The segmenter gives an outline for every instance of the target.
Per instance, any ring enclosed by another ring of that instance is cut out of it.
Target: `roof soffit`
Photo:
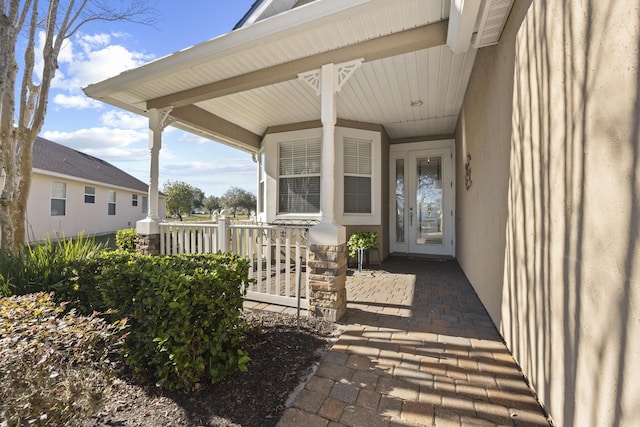
[[[447,21],[435,23],[366,41],[349,46],[295,60],[219,81],[149,100],[146,108],[161,108],[169,106],[178,107],[202,101],[296,79],[299,73],[316,69],[327,63],[340,63],[362,57],[367,62],[443,45],[446,41],[447,29]]]
[[[165,57],[84,88],[85,92],[93,98],[107,100],[118,92],[138,93],[144,101],[158,96],[145,97],[143,93],[137,92],[141,87],[152,88],[153,82],[160,82],[178,75],[190,76],[189,80],[197,81],[197,76],[192,73],[198,70],[212,81],[220,80],[304,57],[310,54],[335,49],[376,37],[446,19],[449,11],[449,0],[435,3],[416,0],[396,0],[392,4],[386,0],[325,0],[314,2],[267,19]],[[371,27],[371,32],[358,36],[349,26]],[[402,20],[404,25],[394,27],[387,19],[389,13],[402,16],[393,21]],[[292,39],[298,40],[298,54],[288,45],[277,45]],[[220,74],[229,60],[234,65],[228,68],[228,75]],[[309,46],[310,38],[322,43],[314,48]],[[366,22],[362,23],[362,17],[369,17]],[[234,62],[235,56],[242,61]],[[273,52],[266,48],[273,46]],[[183,89],[189,86],[185,83]]]

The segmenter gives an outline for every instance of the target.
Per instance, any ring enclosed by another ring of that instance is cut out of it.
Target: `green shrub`
[[[88,315],[94,312],[100,312],[104,313],[109,311],[109,306],[105,303],[101,289],[101,277],[103,269],[107,266],[112,266],[129,262],[137,254],[120,251],[103,251],[90,258],[76,260],[69,263],[63,274],[65,278],[52,287],[54,288],[56,300],[67,302],[82,314]]]
[[[196,384],[204,381],[215,382],[237,369],[244,370],[249,359],[245,351],[238,349],[244,330],[240,317],[243,299],[243,289],[248,280],[249,261],[245,258],[229,254],[208,254],[155,257],[131,253],[107,255],[117,262],[103,263],[100,288],[107,306],[117,308],[119,315],[129,318],[131,330],[124,347],[125,362],[137,373],[152,373],[157,380],[157,384],[169,389],[180,388],[190,389]]]
[[[113,375],[108,355],[121,343],[126,322],[121,321],[111,326],[96,316],[87,317],[77,316],[73,310],[65,314],[63,306],[57,306],[52,300],[50,294],[35,293],[23,296],[0,298],[0,424],[16,426],[27,425],[67,425],[92,415],[104,398]]]
[[[356,255],[358,249],[370,249],[379,248],[379,244],[377,238],[377,232],[367,232],[361,231],[359,232],[354,232],[350,237],[347,243],[348,248],[350,257]]]
[[[137,234],[135,228],[128,228],[116,231],[116,245],[117,249],[128,252],[136,252],[136,244]]]

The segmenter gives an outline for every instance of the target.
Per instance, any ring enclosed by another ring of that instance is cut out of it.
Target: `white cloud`
[[[49,131],[41,133],[43,137],[108,161],[133,161],[144,160],[148,161],[149,153],[147,146],[148,137],[147,132],[128,129],[121,129],[102,127],[82,129],[71,132]]]
[[[81,91],[82,87],[104,80],[141,65],[155,58],[155,56],[142,52],[131,51],[122,44],[118,44],[118,40],[129,36],[123,33],[114,32],[112,33],[98,33],[90,34],[80,33],[65,42],[58,57],[58,69],[51,85],[52,89],[60,91],[64,94],[57,93],[53,98],[54,103],[64,108],[101,108],[103,104],[89,99]],[[37,55],[35,68],[37,76],[41,79],[42,61],[42,47],[44,43],[44,33],[40,32],[36,48]],[[86,102],[82,102],[79,98],[86,98]]]
[[[212,142],[212,141],[208,139],[198,135],[187,132],[184,132],[182,136],[178,139],[178,142],[183,143],[189,143],[204,144],[208,142]]]
[[[144,148],[130,148],[108,147],[103,148],[78,150],[96,157],[109,161],[125,162],[142,161],[148,161],[149,157],[149,150]]]
[[[85,52],[81,55],[74,56],[73,60],[67,67],[68,82],[75,88],[80,88],[92,83],[100,81],[119,74],[127,70],[140,66],[154,57],[141,52],[134,52],[121,45],[109,45],[96,50],[92,50]]]
[[[146,130],[149,122],[148,118],[130,113],[113,110],[103,113],[100,119],[105,126],[121,128],[127,129]]]
[[[256,165],[251,160],[239,159],[225,159],[224,162],[217,163],[213,162],[198,162],[198,161],[167,164],[162,167],[164,173],[168,174],[196,176],[215,176],[228,178],[232,174],[256,174]]]
[[[89,98],[83,95],[67,95],[59,93],[54,96],[53,101],[55,104],[64,108],[75,108],[79,109],[92,108],[99,108],[103,105],[99,101]]]

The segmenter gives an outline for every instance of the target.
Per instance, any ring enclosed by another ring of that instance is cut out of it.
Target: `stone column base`
[[[310,245],[310,259],[309,263],[310,275],[310,287],[309,312],[316,316],[333,322],[337,321],[345,314],[347,301],[346,293],[347,247],[345,243],[337,245]]]
[[[152,235],[136,234],[136,251],[143,254],[148,255],[160,255],[160,234],[150,234]]]

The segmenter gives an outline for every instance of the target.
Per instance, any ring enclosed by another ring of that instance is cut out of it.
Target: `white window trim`
[[[136,194],[132,194],[131,203],[132,203],[132,207],[137,207],[138,205],[138,195]]]
[[[382,218],[381,197],[381,179],[382,173],[381,150],[381,137],[380,132],[364,130],[338,127],[336,130],[336,163],[335,167],[336,173],[336,221],[343,225],[381,225]],[[360,213],[344,213],[344,138],[347,137],[372,141],[372,171],[371,180],[372,190],[371,192],[372,198],[371,202],[372,212],[364,214]]]
[[[67,184],[66,182],[58,181],[51,181],[50,190],[50,216],[66,216],[67,214]],[[53,215],[51,209],[51,201],[53,200],[63,200],[64,202],[64,214],[60,215]],[[53,194],[53,187],[54,183],[59,183],[64,185],[64,190],[65,196],[63,197],[54,197]]]
[[[85,185],[84,188],[84,198],[83,200],[85,204],[95,204],[96,202],[96,187],[94,186]],[[89,196],[93,197],[93,201],[91,202],[87,202],[87,196]],[[93,188],[93,194],[89,193],[87,193],[87,188]]]
[[[117,202],[116,204],[117,198],[117,192],[114,190],[108,190],[107,195],[107,216],[116,216],[117,214]],[[113,204],[114,208],[114,214],[109,214],[109,209],[112,204]],[[113,194],[113,201],[110,200],[110,195]]]
[[[322,138],[322,128],[315,128],[302,130],[269,134],[263,139],[262,146],[266,161],[264,166],[265,174],[264,178],[265,192],[265,212],[259,215],[260,221],[271,222],[278,220],[294,219],[301,220],[319,220],[321,217],[321,213],[278,213],[279,187],[279,143],[287,141],[317,138]]]

